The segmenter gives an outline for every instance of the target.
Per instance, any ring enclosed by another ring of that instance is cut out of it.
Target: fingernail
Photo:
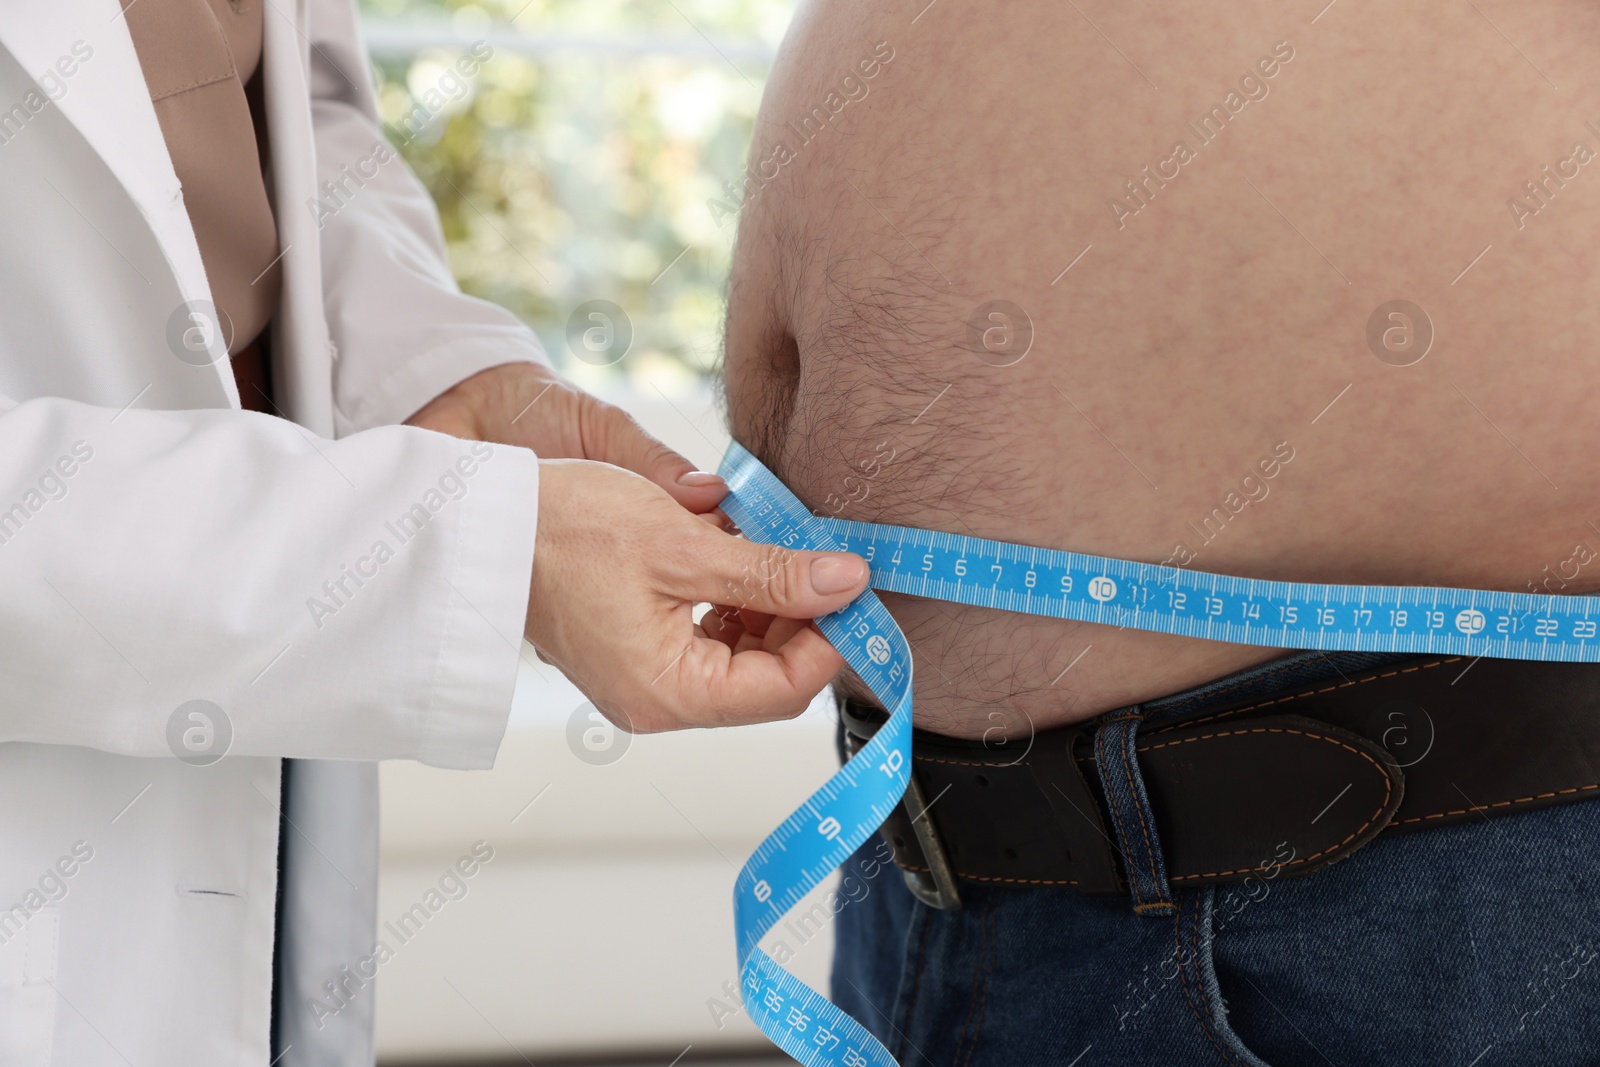
[[[681,475],[677,480],[678,484],[688,487],[703,487],[721,483],[723,479],[717,474],[710,472],[694,470]]]
[[[842,554],[821,556],[813,560],[810,570],[813,589],[819,594],[830,595],[854,588],[860,584],[865,572],[864,562],[858,557]]]

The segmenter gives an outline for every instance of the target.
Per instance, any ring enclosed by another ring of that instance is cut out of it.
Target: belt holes
[[[1003,854],[1006,859],[1013,861],[1017,859],[1017,852],[1012,848],[1008,847],[1003,849]]]
[[[904,839],[901,835],[896,834],[891,837],[896,850],[903,849],[906,847],[906,843]]]
[[[978,774],[974,776],[976,784],[981,787],[985,787],[990,784],[988,778],[982,774]]]

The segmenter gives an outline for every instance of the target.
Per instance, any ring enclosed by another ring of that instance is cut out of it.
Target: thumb
[[[680,593],[687,598],[724,604],[746,610],[795,619],[808,619],[827,615],[846,606],[867,587],[870,575],[866,560],[849,553],[799,551],[773,545],[762,545],[706,527],[703,535],[710,550],[711,566],[688,579],[689,585]]]
[[[586,457],[627,469],[646,478],[663,489],[680,505],[697,514],[711,511],[727,493],[726,484],[718,475],[699,470],[687,459],[645,431],[634,418],[618,407],[595,400],[584,418],[584,448]]]

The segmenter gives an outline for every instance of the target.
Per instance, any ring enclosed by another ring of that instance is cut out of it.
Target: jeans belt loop
[[[1176,911],[1165,867],[1156,822],[1138,764],[1136,746],[1137,732],[1143,718],[1143,711],[1136,706],[1106,715],[1094,736],[1096,766],[1136,914],[1171,917]]]

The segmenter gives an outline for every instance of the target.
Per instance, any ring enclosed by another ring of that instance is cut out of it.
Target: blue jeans
[[[870,894],[838,916],[832,993],[836,1002],[870,1029],[906,1067],[1093,1067],[1097,1065],[1443,1065],[1471,1067],[1600,1064],[1600,803],[1582,802],[1427,831],[1382,835],[1345,862],[1303,877],[1259,877],[1241,885],[1176,890],[1140,878],[1126,896],[1090,896],[1069,888],[1014,889],[961,882],[962,909],[943,912],[920,903],[897,877],[877,878]],[[1388,661],[1387,656],[1309,653],[1274,662],[1141,707],[1146,720]],[[1110,784],[1111,804],[1139,802],[1143,788],[1134,780],[1129,794]],[[1137,856],[1141,843],[1118,833],[1124,855]],[[846,868],[870,862],[874,840]]]

